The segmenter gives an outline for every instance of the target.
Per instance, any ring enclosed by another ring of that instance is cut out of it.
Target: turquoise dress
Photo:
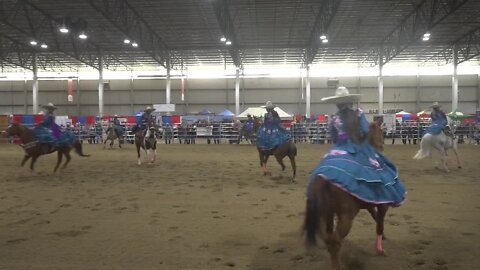
[[[436,112],[432,112],[431,115],[432,124],[428,127],[426,128],[425,133],[429,133],[433,135],[437,135],[441,133],[448,123],[448,121],[446,116],[444,112],[440,111]]]
[[[309,188],[317,175],[321,176],[328,181],[364,202],[376,204],[389,204],[392,206],[400,206],[405,200],[406,189],[398,176],[398,172],[394,164],[367,142],[356,144],[352,142],[339,115],[335,113],[332,117],[330,124],[331,136],[334,144],[321,161],[312,172]],[[361,110],[357,110],[360,123],[361,132],[365,135],[369,132],[368,123],[364,114]]]
[[[257,132],[257,147],[263,150],[270,150],[290,140],[290,133],[286,129],[281,126],[281,120],[276,112],[267,112],[264,117],[264,123]]]
[[[62,132],[59,126],[55,122],[55,116],[52,114],[45,114],[44,119],[35,127],[33,131],[35,136],[39,142],[52,145],[58,147],[66,146],[72,144],[75,138],[74,132],[68,130]]]

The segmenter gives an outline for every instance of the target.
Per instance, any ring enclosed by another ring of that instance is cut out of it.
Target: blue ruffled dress
[[[35,136],[40,143],[44,143],[53,145],[57,147],[67,146],[73,143],[75,136],[72,131],[66,131],[62,132],[59,126],[55,122],[55,117],[51,114],[46,114],[43,119],[33,130]]]
[[[281,126],[281,120],[272,113],[271,112],[267,112],[264,117],[264,123],[257,132],[257,147],[263,150],[270,150],[274,148],[279,145],[280,145],[291,139],[290,132]]]
[[[334,143],[332,147],[313,171],[311,177],[309,188],[317,175],[322,177],[338,187],[344,190],[362,201],[375,204],[389,204],[392,206],[400,206],[405,200],[406,189],[398,176],[398,172],[394,164],[367,142],[356,144],[351,141],[344,125],[338,114],[332,116],[330,124],[331,136]],[[368,134],[368,122],[362,111],[358,110],[358,115],[360,122],[361,130],[364,134]]]
[[[431,113],[432,124],[428,127],[426,128],[425,133],[429,133],[433,135],[439,135],[448,123],[447,117],[446,117],[445,113],[441,112],[436,113],[434,112]]]

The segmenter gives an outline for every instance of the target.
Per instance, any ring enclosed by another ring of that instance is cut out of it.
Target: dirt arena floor
[[[74,155],[69,167],[60,175],[51,175],[56,155],[41,157],[37,164],[38,175],[29,174],[27,169],[19,169],[23,151],[19,146],[0,144],[0,269],[263,269],[328,269],[328,255],[323,245],[307,254],[300,234],[305,204],[305,191],[310,172],[325,153],[328,146],[302,144],[298,146],[298,183],[292,184],[286,176],[279,178],[280,168],[273,158],[268,162],[274,177],[264,177],[261,173],[255,148],[250,145],[198,145],[159,144],[157,164],[138,166],[133,144],[121,149],[104,150],[100,145],[84,144],[85,152],[93,156],[84,158]],[[386,257],[377,256],[374,251],[375,225],[366,211],[360,213],[345,244],[343,258],[350,269],[389,270],[421,269],[454,270],[471,270],[480,268],[480,145],[460,145],[460,152],[464,162],[463,170],[451,165],[452,171],[448,174],[434,169],[431,160],[413,161],[411,158],[417,150],[417,145],[386,145],[386,153],[399,167],[401,176],[408,188],[408,200],[402,207],[390,210],[386,219]]]

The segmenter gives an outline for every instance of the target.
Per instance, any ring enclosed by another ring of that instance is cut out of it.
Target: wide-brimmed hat
[[[149,106],[147,107],[146,108],[144,111],[145,112],[149,111],[147,112],[152,112],[156,110],[156,109],[153,108]]]
[[[341,86],[337,88],[334,96],[325,97],[320,100],[323,102],[329,102],[338,104],[341,103],[351,103],[358,102],[360,99],[361,95],[359,94],[350,94],[348,89],[343,86]]]
[[[272,109],[276,107],[271,101],[267,101],[265,105],[264,106],[260,106],[267,109]]]
[[[42,108],[49,110],[54,110],[58,108],[52,103],[50,101],[47,105],[43,105]]]
[[[428,107],[432,108],[440,108],[441,106],[438,102],[434,102],[433,104]]]

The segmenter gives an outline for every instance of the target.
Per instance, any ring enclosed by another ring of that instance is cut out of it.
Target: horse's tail
[[[79,140],[75,140],[73,144],[73,146],[75,150],[76,153],[80,156],[86,157],[91,156],[83,153],[82,145]]]
[[[317,178],[309,185],[307,197],[306,210],[303,231],[306,235],[307,244],[310,246],[314,246],[317,244],[316,237],[317,233],[320,229],[320,219],[323,217],[321,209],[323,204],[324,206],[326,198],[324,197],[329,195],[326,194],[321,190],[326,187],[325,182]]]
[[[431,135],[426,134],[422,139],[420,144],[420,148],[413,158],[414,159],[422,159],[426,157],[430,156],[431,152],[431,139],[432,139]]]

